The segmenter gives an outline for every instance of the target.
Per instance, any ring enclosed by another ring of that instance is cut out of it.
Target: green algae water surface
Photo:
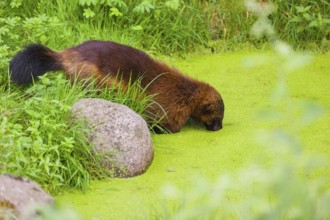
[[[216,88],[221,94],[225,103],[225,113],[223,129],[216,132],[206,131],[204,127],[193,122],[189,122],[179,134],[153,135],[155,156],[152,164],[145,174],[137,177],[125,179],[110,179],[106,181],[92,181],[91,189],[86,192],[75,191],[56,196],[58,202],[72,206],[86,219],[153,219],[166,218],[166,213],[175,208],[175,204],[165,199],[162,190],[169,183],[174,185],[180,190],[185,191],[193,184],[194,176],[201,175],[213,179],[222,174],[243,168],[254,161],[263,154],[263,149],[256,144],[254,140],[256,129],[263,125],[256,119],[256,115],[259,110],[269,106],[269,95],[277,82],[276,65],[267,63],[255,68],[246,68],[243,64],[245,59],[252,54],[248,52],[234,52],[230,53],[206,55],[177,60],[171,63],[179,69],[194,78],[207,82]],[[319,103],[325,109],[325,113],[321,118],[301,130],[300,137],[304,145],[305,153],[321,153],[330,157],[330,137],[329,132],[330,118],[329,114],[330,106],[330,54],[315,56],[312,64],[289,75],[286,79],[291,96],[295,99],[306,99]],[[329,175],[330,171],[324,171],[318,175]],[[280,127],[283,122],[279,121],[274,124]]]

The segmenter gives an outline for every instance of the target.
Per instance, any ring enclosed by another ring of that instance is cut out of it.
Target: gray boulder
[[[25,178],[2,174],[0,177],[0,219],[32,219],[32,215],[26,216],[27,209],[31,208],[36,205],[40,206],[49,204],[53,202],[53,198],[49,195],[36,183],[32,181]]]
[[[75,119],[84,120],[91,127],[93,132],[90,134],[90,138],[97,152],[105,156],[102,160],[103,164],[110,169],[113,170],[114,177],[130,177],[138,175],[144,172],[152,162],[154,152],[150,132],[144,119],[132,110],[126,106],[101,99],[94,99],[90,98],[80,100],[75,103],[71,110]]]

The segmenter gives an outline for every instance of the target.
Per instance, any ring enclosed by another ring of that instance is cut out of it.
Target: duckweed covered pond
[[[110,179],[106,181],[94,181],[90,190],[86,192],[75,191],[56,196],[58,202],[72,206],[86,219],[108,219],[165,218],[181,201],[174,202],[165,198],[164,190],[169,183],[175,185],[179,191],[185,192],[191,188],[197,178],[215,179],[222,174],[234,172],[256,162],[267,163],[264,159],[265,148],[256,143],[256,133],[259,129],[276,127],[286,130],[302,112],[297,112],[293,117],[289,116],[283,120],[274,120],[268,123],[262,120],[259,113],[266,109],[274,107],[270,102],[270,95],[278,80],[276,64],[268,63],[248,69],[244,64],[245,60],[257,53],[245,52],[232,52],[230,53],[196,56],[180,60],[171,60],[170,62],[183,72],[197,79],[211,83],[221,94],[225,103],[225,109],[224,128],[217,132],[206,131],[202,126],[189,121],[179,134],[153,135],[155,154],[153,163],[146,173],[138,177],[125,179]],[[329,133],[330,123],[330,53],[323,55],[316,55],[310,65],[292,72],[286,79],[292,102],[299,103],[303,100],[311,101],[323,107],[323,115],[311,123],[305,125],[298,131],[288,131],[297,134],[305,154],[322,154],[330,158],[330,137]],[[306,180],[330,175],[329,169],[323,169]],[[289,108],[278,106],[284,112],[289,112]],[[325,184],[330,189],[330,181]],[[268,56],[269,52],[262,55]]]

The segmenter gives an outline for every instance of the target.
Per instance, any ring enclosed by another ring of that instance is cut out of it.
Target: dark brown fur
[[[147,93],[151,95],[155,95],[154,100],[161,106],[155,105],[151,106],[148,110],[155,119],[161,119],[161,126],[171,132],[178,132],[182,127],[188,118],[191,117],[205,125],[208,130],[216,131],[222,128],[222,122],[224,114],[224,105],[221,96],[214,88],[207,84],[193,79],[180,73],[179,71],[153,59],[144,52],[127,46],[108,41],[88,41],[80,45],[57,52],[51,50],[41,45],[32,45],[28,46],[22,51],[15,55],[10,64],[11,79],[17,83],[27,83],[31,81],[33,77],[41,75],[48,71],[57,70],[64,70],[69,77],[74,77],[78,74],[79,77],[84,78],[94,75],[100,81],[105,79],[107,84],[120,83],[116,80],[118,72],[123,82],[127,84],[130,79],[135,80],[142,77],[141,83],[143,88],[147,87]],[[164,117],[163,110],[165,110],[166,114]]]

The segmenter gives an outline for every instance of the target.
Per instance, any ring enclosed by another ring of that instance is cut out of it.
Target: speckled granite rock
[[[109,158],[103,160],[103,164],[114,171],[114,177],[130,177],[138,175],[144,172],[152,162],[154,152],[150,132],[144,119],[132,110],[126,106],[101,99],[83,99],[78,101],[73,105],[72,110],[74,117],[79,120],[83,119],[93,128],[93,132],[90,137],[97,152],[104,154]]]
[[[0,175],[0,219],[33,219],[33,212],[32,215],[22,217],[22,214],[25,214],[26,208],[31,207],[34,205],[44,205],[49,204],[53,202],[53,198],[49,195],[36,183],[28,179],[4,174]]]

